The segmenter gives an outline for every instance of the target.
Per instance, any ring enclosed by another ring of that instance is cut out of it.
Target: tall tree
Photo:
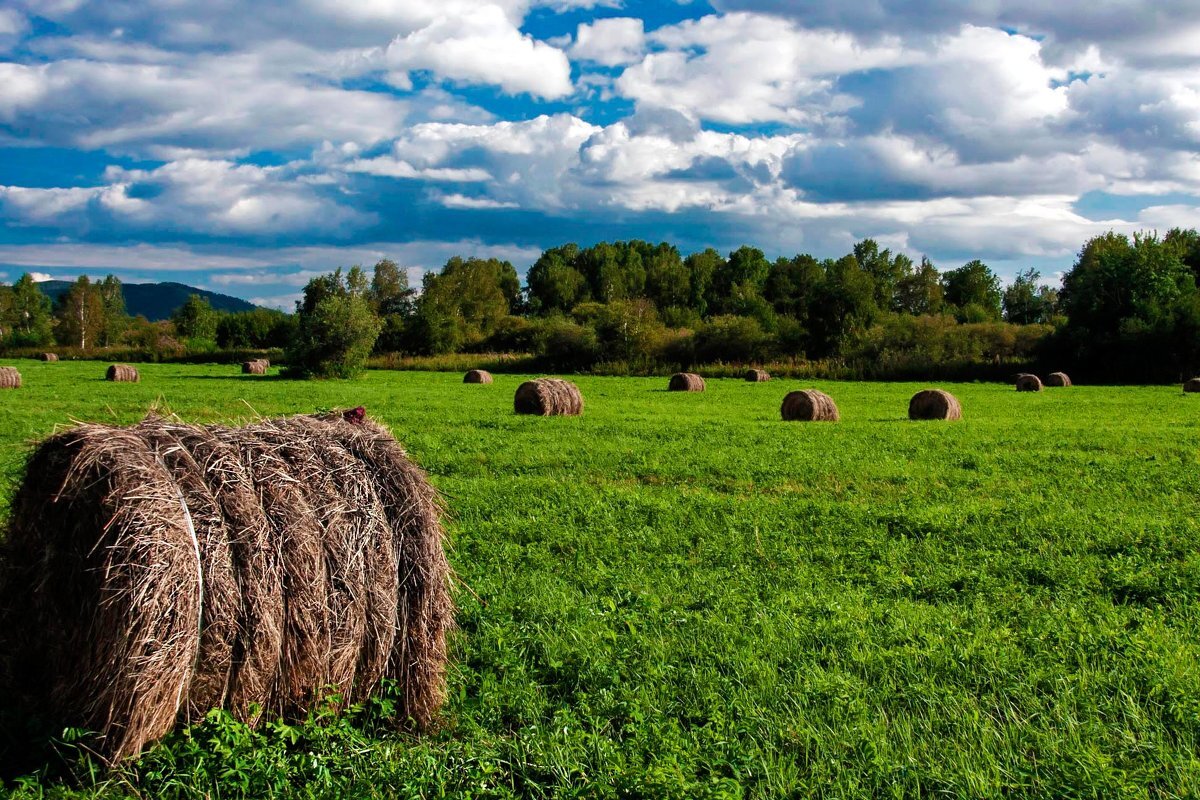
[[[85,275],[81,275],[60,298],[56,310],[57,332],[58,338],[61,343],[86,350],[97,345],[104,326],[104,307],[103,300],[97,286]]]
[[[896,291],[896,311],[916,316],[941,313],[944,303],[941,276],[931,261],[926,257],[922,257],[920,265],[899,279]]]
[[[372,277],[369,298],[376,313],[382,317],[392,315],[407,316],[411,311],[411,305],[414,292],[409,285],[407,271],[403,270],[391,259],[384,258],[375,264]]]
[[[219,314],[212,307],[208,300],[197,294],[192,294],[185,303],[176,310],[171,319],[179,338],[216,343]]]
[[[1003,291],[1004,320],[1016,324],[1048,323],[1055,313],[1057,293],[1048,286],[1039,284],[1041,276],[1037,270],[1030,268],[1018,274],[1010,285]]]
[[[29,273],[24,273],[11,289],[11,331],[8,335],[10,343],[19,346],[38,346],[48,344],[53,340],[53,329],[54,321],[51,301],[40,289]]]
[[[572,243],[544,251],[528,272],[527,279],[530,306],[535,313],[569,312],[576,305],[590,297],[587,279],[577,267],[580,250],[576,244]]]
[[[942,275],[942,285],[945,303],[954,307],[960,321],[982,321],[990,319],[1000,320],[1002,298],[999,279],[986,264],[978,260],[972,260],[958,269],[949,271]]]
[[[98,287],[102,302],[104,315],[104,322],[101,334],[101,344],[107,347],[117,344],[129,325],[129,318],[126,312],[126,306],[121,281],[113,275],[108,274]]]
[[[340,269],[331,274],[314,278],[306,285],[303,298],[297,302],[297,329],[287,349],[288,373],[299,377],[350,378],[362,372],[381,329],[381,322],[372,309],[366,293],[368,283],[361,269],[354,266],[344,277]]]

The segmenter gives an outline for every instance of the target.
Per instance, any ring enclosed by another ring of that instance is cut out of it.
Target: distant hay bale
[[[109,367],[106,373],[106,380],[114,382],[129,382],[136,383],[140,381],[140,376],[137,369],[129,365],[115,364]]]
[[[40,361],[47,362],[57,362],[59,359],[56,353],[48,352],[44,352],[46,353],[41,353],[38,357]]]
[[[1064,373],[1060,372],[1055,372],[1048,375],[1044,384],[1049,387],[1072,387],[1071,379]]]
[[[749,382],[766,382],[771,380],[771,376],[766,371],[759,369],[748,369],[744,375],[745,380]]]
[[[1038,392],[1042,391],[1043,387],[1042,381],[1037,376],[1032,374],[1022,373],[1017,376],[1015,386],[1017,392]]]
[[[917,393],[911,398],[909,406],[909,418],[913,420],[959,420],[962,416],[962,410],[959,401],[951,394],[939,389],[927,389]]]
[[[835,422],[840,420],[840,414],[835,402],[830,396],[817,390],[802,390],[791,392],[785,396],[781,406],[781,418],[786,421],[826,421]]]
[[[131,428],[86,424],[55,434],[35,448],[14,498],[0,561],[0,690],[26,713],[34,709],[54,732],[70,726],[97,732],[87,745],[111,762],[134,756],[177,726],[220,707],[252,726],[265,717],[302,718],[335,682],[345,705],[372,697],[385,677],[395,679],[402,691],[395,708],[396,724],[430,725],[445,697],[446,637],[454,624],[439,497],[388,431],[364,418],[358,424],[338,416],[266,420],[243,428],[201,427],[152,417]]]
[[[488,372],[484,370],[472,369],[465,374],[463,381],[466,384],[493,384],[493,376]]]
[[[242,368],[242,374],[260,375],[264,375],[267,368],[265,362],[260,360],[243,361]]]
[[[518,387],[514,399],[514,409],[517,414],[527,414],[545,416],[577,416],[582,413],[584,403],[578,387],[573,383],[561,379],[545,378],[524,382]]]
[[[669,380],[668,390],[674,392],[704,392],[706,387],[704,379],[700,375],[692,373],[674,373]]]
[[[265,369],[270,369],[271,363],[269,359],[265,358],[256,359],[261,362]]]
[[[13,389],[20,388],[22,384],[22,378],[20,373],[15,367],[0,367],[0,389]]]
[[[1183,386],[1183,391],[1186,393],[1193,393],[1200,392],[1200,377],[1196,377],[1185,382]]]

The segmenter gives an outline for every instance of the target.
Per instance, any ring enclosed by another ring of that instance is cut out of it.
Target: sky
[[[174,280],[287,309],[311,276],[388,256],[409,269],[412,281],[455,254],[504,257],[523,273],[547,246],[634,238],[675,243],[684,252],[753,244],[772,258],[802,253],[838,258],[866,236],[947,270],[979,257],[1006,279],[1031,266],[1051,280],[1070,266],[1083,242],[1101,232],[1200,227],[1200,3],[1190,0],[841,0],[295,0],[1,0],[0,5],[0,279],[114,274],[126,281]]]

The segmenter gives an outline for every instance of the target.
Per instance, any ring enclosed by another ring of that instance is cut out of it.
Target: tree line
[[[301,375],[346,376],[356,373],[371,354],[528,353],[548,369],[640,372],[705,364],[780,361],[828,364],[863,377],[917,377],[954,368],[959,376],[994,374],[1010,365],[1046,362],[1101,380],[1173,380],[1200,369],[1200,237],[1194,229],[1172,229],[1165,235],[1108,233],[1086,241],[1059,289],[1044,283],[1037,269],[1024,270],[1007,286],[979,259],[941,271],[926,257],[917,262],[866,238],[837,260],[803,254],[771,261],[758,249],[747,245],[724,255],[711,248],[684,256],[674,245],[641,241],[603,242],[584,249],[572,243],[544,251],[528,273],[524,287],[512,263],[494,258],[450,258],[440,271],[425,273],[419,289],[409,285],[407,272],[389,258],[377,262],[370,274],[359,266],[311,279],[293,315],[264,310],[234,314],[217,313],[195,295],[165,323],[151,323],[125,315],[119,280],[110,275],[98,283],[81,276],[52,308],[27,274],[11,287],[0,287],[0,337],[8,347],[45,345],[53,341],[83,349],[117,344],[161,349],[286,348],[286,361]]]

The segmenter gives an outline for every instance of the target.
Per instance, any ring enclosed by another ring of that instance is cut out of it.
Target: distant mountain
[[[174,282],[155,283],[123,283],[122,288],[126,306],[126,312],[132,316],[142,315],[152,322],[169,319],[173,312],[185,303],[190,295],[197,294],[207,299],[215,310],[228,312],[253,311],[257,306],[242,299]],[[71,285],[70,281],[52,280],[39,283],[39,288],[53,300],[65,293]]]

